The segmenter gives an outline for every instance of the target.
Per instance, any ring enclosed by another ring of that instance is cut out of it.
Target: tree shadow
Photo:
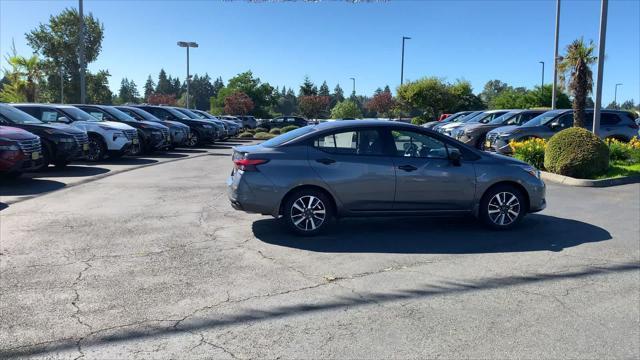
[[[127,325],[112,326],[102,331],[95,331],[79,339],[56,339],[32,345],[11,347],[0,349],[0,358],[24,357],[47,354],[51,355],[61,351],[112,344],[118,344],[149,339],[204,331],[232,326],[313,314],[330,311],[344,311],[359,307],[394,303],[401,301],[422,301],[435,296],[454,295],[535,284],[596,276],[617,274],[640,270],[640,264],[636,262],[621,263],[587,267],[581,270],[567,271],[560,273],[541,273],[526,275],[488,277],[476,280],[464,281],[445,280],[418,285],[414,288],[402,289],[389,292],[364,292],[351,296],[335,296],[331,298],[314,301],[304,298],[296,300],[293,304],[275,305],[269,308],[262,306],[252,308],[243,306],[237,314],[225,315],[219,311],[210,316],[189,317],[179,320],[155,320],[143,321]],[[332,283],[320,283],[316,287],[329,285]],[[154,325],[154,323],[162,322],[166,325]]]
[[[30,173],[24,175],[30,178],[57,177],[80,177],[93,176],[103,174],[111,171],[108,169],[96,166],[83,166],[71,165],[63,168],[49,167],[38,172]]]
[[[610,233],[605,229],[579,221],[538,214],[529,214],[516,228],[505,231],[490,230],[471,217],[453,219],[416,217],[410,218],[355,218],[341,220],[330,228],[324,235],[311,238],[303,238],[290,234],[278,220],[274,219],[259,220],[253,223],[253,232],[256,238],[266,243],[316,252],[359,253],[414,253],[455,254],[541,251],[558,251],[585,243],[602,241],[611,239]]]
[[[57,181],[41,179],[34,179],[26,177],[22,178],[0,181],[0,196],[18,196],[35,195],[60,189],[66,186],[64,183]]]

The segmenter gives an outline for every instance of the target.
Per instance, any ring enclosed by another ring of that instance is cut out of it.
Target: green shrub
[[[547,143],[544,160],[544,167],[549,171],[557,174],[579,178],[594,178],[607,172],[609,165],[609,150],[606,144],[602,140],[592,133],[585,129],[581,128],[573,127],[561,131],[554,135]]]
[[[299,128],[298,126],[294,125],[289,125],[281,128],[281,133],[285,133]]]
[[[269,131],[268,129],[262,127],[258,127],[254,129],[255,134],[256,133],[265,132],[265,133]]]
[[[632,148],[628,146],[628,144],[619,141],[614,139],[608,139],[606,142],[609,148],[609,157],[610,161],[626,161],[631,159]]]
[[[281,129],[277,128],[274,128],[269,131],[270,134],[279,135],[281,134]]]
[[[509,144],[513,152],[513,156],[518,159],[528,163],[539,169],[544,169],[544,161],[546,141],[544,139],[532,138],[521,142],[511,141]]]
[[[257,132],[253,137],[258,140],[265,140],[273,138],[277,136],[277,135],[272,134],[265,132]]]
[[[238,135],[239,138],[252,138],[254,135],[252,133],[248,132],[243,132]]]
[[[411,123],[415,125],[420,125],[434,121],[434,120],[429,117],[430,116],[423,115],[422,115],[412,118]]]

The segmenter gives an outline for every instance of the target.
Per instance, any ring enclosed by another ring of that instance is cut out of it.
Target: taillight
[[[236,167],[236,169],[244,171],[255,171],[257,166],[268,162],[268,160],[260,159],[246,159],[242,158],[244,159],[234,159],[233,161]]]

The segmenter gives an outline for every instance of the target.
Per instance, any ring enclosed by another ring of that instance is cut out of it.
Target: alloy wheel
[[[103,154],[102,153],[102,148],[97,139],[93,138],[89,138],[89,150],[87,155],[87,159],[90,161],[96,161],[100,160]]]
[[[314,231],[324,224],[326,216],[326,208],[324,203],[317,197],[311,195],[307,195],[299,198],[293,203],[290,214],[292,223],[299,229],[303,231]]]
[[[501,226],[507,226],[517,220],[521,210],[521,206],[517,196],[510,192],[499,192],[491,198],[488,204],[488,211],[489,219],[495,224]]]
[[[191,136],[189,136],[186,143],[188,147],[194,147],[197,145],[198,141],[198,137],[197,133],[191,133]]]

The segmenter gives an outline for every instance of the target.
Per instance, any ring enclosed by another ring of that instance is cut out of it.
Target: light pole
[[[599,45],[598,62],[596,88],[593,123],[593,132],[596,136],[599,134],[600,126],[600,118],[602,94],[602,86],[603,70],[605,51],[606,30],[607,24],[608,0],[601,0],[601,15],[600,22]]]
[[[615,85],[614,96],[614,100],[615,108],[618,109],[619,107],[617,103],[617,90],[618,86],[624,85],[621,83],[616,83]]]
[[[189,86],[190,82],[189,65],[189,48],[197,48],[198,44],[195,42],[188,42],[180,41],[176,44],[180,47],[185,47],[186,49],[187,61],[187,74],[186,85],[187,83],[186,92],[186,108],[188,109],[190,108],[189,103]]]
[[[353,87],[352,96],[356,97],[355,96],[356,92],[355,91],[355,83],[356,79],[354,77],[350,77],[350,78],[353,82]]]
[[[544,61],[539,61],[539,62],[542,66],[541,84],[541,93],[543,93],[544,79],[544,69],[545,65]]]
[[[554,54],[554,65],[553,76],[552,99],[552,109],[556,109],[556,97],[557,85],[557,66],[559,58],[558,57],[558,46],[559,30],[560,8],[560,0],[557,0],[556,13],[555,41]]]
[[[85,73],[86,69],[84,47],[84,33],[85,29],[84,25],[83,8],[83,0],[79,0],[79,21],[80,25],[78,50],[79,54],[80,75],[80,103],[85,105],[86,99],[86,90]]]
[[[64,78],[64,70],[62,66],[59,67],[60,81],[60,103],[63,104],[64,104],[63,92]]]
[[[411,39],[411,37],[402,36],[402,47],[401,66],[401,81],[400,85],[404,84],[403,83],[403,74],[404,62],[404,58],[405,40]]]

